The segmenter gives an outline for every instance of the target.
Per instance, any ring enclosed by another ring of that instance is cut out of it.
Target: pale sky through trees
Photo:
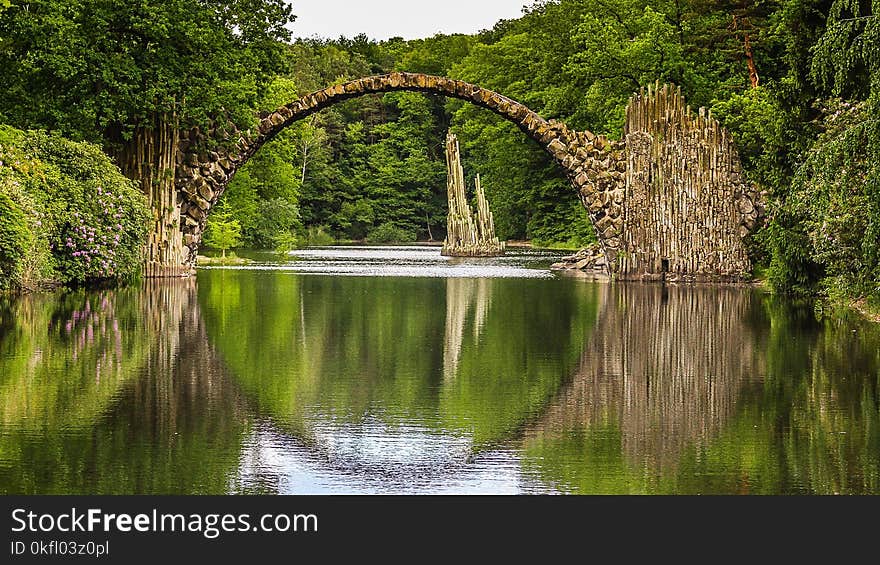
[[[522,6],[531,4],[531,0],[379,0],[357,1],[317,0],[291,0],[297,19],[291,26],[295,38],[305,38],[317,36],[336,40],[341,34],[349,38],[362,33],[373,39],[382,40],[397,36],[407,39],[430,37],[438,33],[472,33],[492,28],[498,20],[516,18],[522,15]]]

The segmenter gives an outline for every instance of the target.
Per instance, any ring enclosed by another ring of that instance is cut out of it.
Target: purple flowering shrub
[[[129,278],[139,272],[147,229],[147,208],[144,196],[133,182],[125,178],[108,157],[94,144],[75,142],[42,132],[28,131],[6,136],[7,144],[18,143],[17,150],[31,160],[29,166],[10,167],[6,172],[10,178],[4,185],[18,188],[27,198],[29,203],[24,226],[32,236],[31,240],[39,249],[30,254],[44,257],[45,268],[40,270],[43,279],[72,284]]]
[[[146,237],[146,223],[147,215],[145,198],[133,182],[123,176],[118,169],[98,147],[87,143],[77,143],[55,136],[35,134],[31,139],[40,158],[51,164],[47,169],[47,200],[55,228],[49,242],[56,262],[56,269],[65,283],[81,283],[90,281],[127,278],[137,273],[141,265],[143,248]]]
[[[113,186],[103,182],[88,182],[76,187],[67,187],[67,200],[69,207],[59,215],[58,237],[50,243],[57,262],[56,268],[67,282],[83,282],[99,279],[117,279],[132,276],[141,265],[141,252],[146,235],[145,228],[145,214],[142,207],[132,205],[134,194],[141,197],[136,191],[132,194],[132,187]]]

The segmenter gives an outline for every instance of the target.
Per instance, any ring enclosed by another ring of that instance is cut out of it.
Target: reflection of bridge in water
[[[574,377],[543,415],[525,429],[526,442],[544,440],[574,430],[609,424],[618,426],[624,455],[633,464],[666,469],[674,466],[685,447],[703,445],[718,434],[733,415],[740,392],[745,384],[763,376],[766,371],[764,352],[755,345],[760,343],[749,323],[750,314],[757,305],[757,296],[740,288],[724,287],[670,287],[655,285],[626,284],[603,286],[597,324]]]
[[[142,288],[36,295],[0,304],[0,493],[444,492],[675,492],[878,493],[880,409],[877,329],[841,319],[818,325],[811,311],[799,310],[744,289],[591,284],[569,281],[424,280],[393,283],[381,278],[351,278],[344,301],[332,304],[327,296],[339,296],[341,277],[266,276],[237,279],[233,271],[199,280],[152,282]],[[383,320],[379,329],[363,320]]]
[[[202,450],[202,470],[223,471],[220,480],[233,492],[276,493],[438,492],[463,493],[539,491],[544,487],[521,474],[515,454],[497,453],[475,457],[470,437],[411,422],[386,422],[374,417],[355,423],[310,418],[295,427],[307,431],[303,435],[272,414],[263,412],[241,387],[209,337],[194,279],[147,282],[144,297],[154,313],[148,324],[163,337],[153,344],[145,372],[153,378],[136,379],[113,412],[124,414],[126,428],[149,431],[149,444],[161,445],[161,460],[132,456],[127,468],[142,476],[153,465],[168,466],[168,458],[182,460]],[[490,305],[491,292],[485,279],[449,279],[447,337],[459,347],[445,350],[451,367],[469,330],[477,337]],[[199,451],[187,437],[206,443]],[[204,474],[195,488],[198,493],[206,481]],[[218,455],[223,461],[210,461]]]
[[[517,456],[508,448],[547,440],[577,430],[612,424],[619,431],[623,454],[632,466],[661,470],[673,469],[685,448],[708,444],[733,417],[742,387],[765,374],[763,352],[756,348],[756,335],[749,322],[758,297],[740,288],[686,287],[629,284],[600,286],[598,322],[582,354],[578,370],[539,416],[521,428],[517,439],[483,450],[471,444],[467,437],[400,422],[392,425],[373,418],[356,424],[311,421],[311,437],[306,440],[292,437],[268,421],[257,429],[246,443],[239,480],[251,485],[266,479],[261,469],[280,471],[272,489],[297,489],[296,484],[316,475],[344,490],[347,483],[357,491],[370,484],[382,491],[417,492],[421,488],[433,491],[455,485],[464,493],[472,480],[496,491],[513,492],[523,487],[537,492],[546,489],[519,468]],[[491,281],[476,279],[449,279],[446,286],[446,312],[443,381],[455,379],[465,336],[477,342],[492,304]],[[487,458],[506,470],[492,480],[483,460]]]
[[[122,402],[138,409],[113,410],[130,419],[126,427],[151,431],[151,442],[173,447],[179,457],[204,441],[205,457],[223,456],[224,463],[212,462],[208,468],[226,468],[232,490],[271,492],[369,491],[396,492],[489,490],[493,492],[541,491],[547,489],[520,468],[518,456],[508,448],[556,439],[574,431],[612,425],[620,436],[621,451],[631,465],[659,471],[673,469],[685,448],[708,444],[732,418],[742,386],[764,374],[763,352],[754,347],[759,341],[749,322],[758,297],[737,287],[670,287],[634,284],[598,286],[598,321],[587,340],[578,368],[536,418],[530,420],[511,440],[481,452],[466,435],[404,421],[388,422],[373,418],[354,423],[310,418],[297,427],[309,432],[304,437],[255,408],[254,401],[242,390],[209,338],[194,280],[148,284],[143,296],[151,333],[160,337],[150,351],[148,371],[154,378],[134,380]],[[443,382],[455,381],[463,346],[477,344],[495,303],[490,279],[448,279],[446,285],[443,363]],[[130,466],[144,472],[157,461],[132,458]]]
[[[674,468],[683,450],[710,442],[732,418],[742,387],[764,373],[762,352],[752,349],[761,341],[749,323],[756,296],[735,288],[668,288],[634,285],[589,286],[590,300],[565,302],[563,308],[600,306],[592,332],[558,334],[533,351],[533,355],[573,353],[565,364],[550,364],[553,383],[510,391],[522,377],[515,362],[493,373],[480,356],[487,345],[503,351],[522,346],[521,336],[510,342],[509,326],[531,310],[517,310],[514,302],[522,287],[497,286],[487,279],[448,279],[435,304],[445,311],[445,321],[432,319],[428,325],[445,344],[431,359],[438,380],[419,376],[357,384],[374,403],[363,405],[341,397],[332,399],[351,409],[364,409],[363,417],[349,419],[320,412],[275,413],[272,405],[255,396],[255,387],[282,386],[281,394],[292,394],[285,384],[297,374],[243,381],[228,360],[209,317],[234,316],[239,308],[251,308],[227,283],[214,289],[229,293],[227,302],[201,304],[195,280],[151,282],[139,291],[110,292],[105,315],[123,320],[123,353],[130,366],[113,361],[115,389],[100,394],[79,388],[68,411],[52,409],[61,420],[82,412],[80,435],[66,434],[58,449],[44,452],[47,468],[79,467],[98,470],[91,474],[52,477],[72,492],[223,492],[227,490],[267,492],[541,492],[554,488],[523,467],[520,448],[563,437],[570,432],[612,424],[627,461],[657,469]],[[337,327],[339,320],[329,313],[319,324],[316,312],[293,312],[295,329],[310,322],[309,336],[322,334],[322,327]],[[408,398],[399,389],[426,386],[418,412],[395,414],[384,409]],[[532,403],[512,405],[481,393],[487,387],[539,398]],[[110,358],[100,350],[71,361],[94,381],[94,363]],[[283,352],[304,347],[303,336],[293,332],[276,343]],[[313,339],[308,344],[333,357],[338,351],[330,342]],[[42,471],[34,460],[19,475],[34,477]],[[482,442],[461,422],[483,426]],[[493,412],[513,410],[511,422],[494,419]],[[542,324],[563,314],[550,308]],[[582,325],[590,316],[575,317],[565,324]],[[5,412],[12,419],[14,400],[10,394]],[[309,373],[299,385],[317,386]],[[261,341],[246,341],[248,347],[265,347]],[[304,363],[306,373],[317,371],[314,364]],[[578,336],[571,344],[558,340]],[[124,326],[138,320],[138,329]],[[232,309],[217,311],[217,303]]]

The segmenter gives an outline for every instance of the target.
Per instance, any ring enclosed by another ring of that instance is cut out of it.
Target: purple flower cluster
[[[73,213],[73,221],[63,244],[70,256],[76,259],[86,271],[97,277],[108,278],[116,274],[118,263],[117,252],[121,242],[123,227],[120,221],[124,211],[122,202],[112,202],[112,193],[104,191],[101,187],[97,187],[96,214]],[[124,196],[118,195],[121,201]]]

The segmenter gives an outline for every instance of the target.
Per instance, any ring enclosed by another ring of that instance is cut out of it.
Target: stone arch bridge
[[[170,132],[175,149],[174,182],[150,194],[154,223],[148,246],[146,272],[149,277],[182,276],[191,274],[208,215],[239,168],[266,143],[291,124],[336,103],[362,95],[402,90],[439,94],[464,100],[489,110],[510,121],[547,151],[567,175],[597,231],[600,252],[595,268],[622,279],[707,280],[737,280],[746,277],[751,268],[742,238],[757,224],[760,208],[757,195],[742,179],[738,154],[727,132],[701,109],[696,116],[684,103],[680,90],[658,84],[633,96],[627,109],[627,122],[622,140],[612,140],[584,131],[573,131],[563,123],[547,120],[520,103],[498,93],[461,81],[421,74],[395,73],[363,78],[317,91],[261,116],[258,128],[247,131],[224,128]]]

